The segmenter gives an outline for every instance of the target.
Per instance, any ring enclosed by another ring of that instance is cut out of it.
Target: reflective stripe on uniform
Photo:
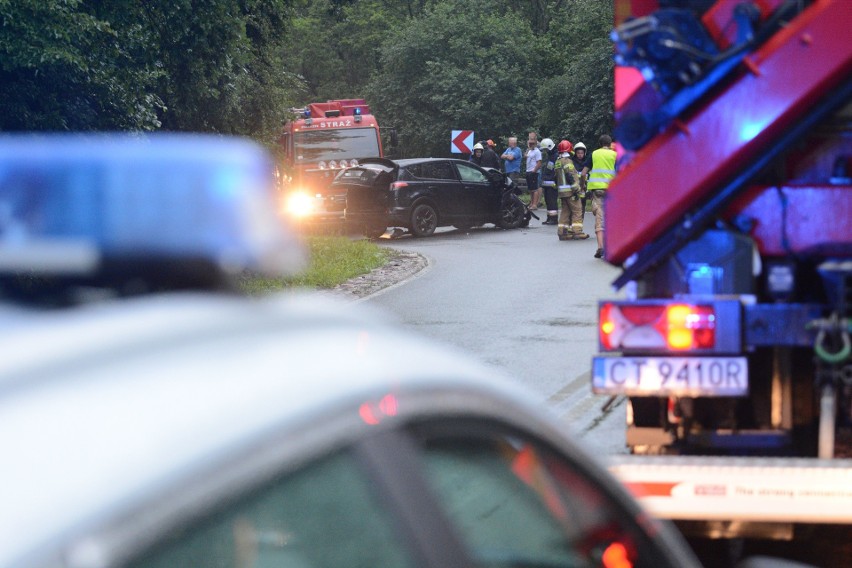
[[[607,182],[611,180],[615,175],[615,170],[597,169],[589,171],[588,182]],[[600,174],[600,177],[593,177],[592,174]]]

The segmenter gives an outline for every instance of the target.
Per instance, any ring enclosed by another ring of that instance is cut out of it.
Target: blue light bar
[[[225,276],[251,271],[277,276],[294,274],[305,266],[305,251],[293,233],[287,231],[284,220],[277,215],[272,165],[263,149],[247,140],[209,136],[112,134],[92,136],[70,135],[0,135],[0,276],[22,274],[94,278],[108,270],[114,279],[116,266],[132,274],[134,266],[144,264],[148,272],[167,265],[172,272],[188,265],[209,267]]]

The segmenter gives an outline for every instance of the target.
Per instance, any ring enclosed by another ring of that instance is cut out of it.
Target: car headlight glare
[[[310,215],[315,210],[315,198],[303,191],[297,191],[288,195],[286,199],[286,212],[291,216],[299,218]]]

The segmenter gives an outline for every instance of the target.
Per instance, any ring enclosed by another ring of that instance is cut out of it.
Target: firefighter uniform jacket
[[[556,154],[555,150],[545,150],[542,154],[542,170],[541,187],[556,187],[556,177],[555,160]]]
[[[582,197],[580,189],[578,172],[575,169],[572,158],[570,157],[561,157],[555,162],[556,180],[559,198],[567,198],[578,199]]]

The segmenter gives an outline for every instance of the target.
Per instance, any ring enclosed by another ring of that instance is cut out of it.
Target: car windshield
[[[361,159],[371,157],[380,157],[378,136],[377,129],[370,127],[364,128],[355,128],[316,130],[297,133],[295,137],[295,154],[298,162],[313,162],[346,159]]]

